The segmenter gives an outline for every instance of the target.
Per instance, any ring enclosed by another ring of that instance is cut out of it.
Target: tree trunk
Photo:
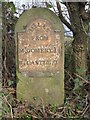
[[[59,11],[59,15],[58,15],[61,20],[73,33],[74,40],[72,45],[73,49],[73,54],[74,62],[72,72],[73,70],[74,74],[76,73],[81,76],[84,77],[86,76],[87,68],[87,42],[88,38],[89,24],[89,14],[86,12],[85,8],[86,2],[64,2],[64,3],[67,8],[69,15],[70,19],[70,23],[67,21],[65,19],[62,14],[61,7],[59,3],[60,2],[56,2],[58,11]]]
[[[72,46],[73,46],[74,58],[74,63],[75,63],[74,65],[75,69],[74,67],[75,71],[74,69],[75,73],[76,73],[81,76],[84,77],[86,76],[87,68],[87,48],[88,32],[89,29],[88,25],[88,21],[84,7],[85,9],[85,6],[83,6],[83,7],[80,5],[84,3],[72,2],[74,3],[68,3],[67,6],[70,18],[71,25],[73,29],[73,34],[74,40]],[[82,15],[83,12],[83,17]]]
[[[74,60],[75,66],[74,64],[75,69],[75,73],[76,73],[81,76],[84,77],[86,76],[87,68],[87,35],[81,32],[80,32],[75,35],[74,36],[74,40],[72,45],[73,49]]]

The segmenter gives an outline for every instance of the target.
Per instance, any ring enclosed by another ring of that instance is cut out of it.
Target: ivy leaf
[[[15,6],[13,2],[9,2],[8,5],[8,9],[9,7],[14,14],[16,10]]]
[[[76,70],[77,73],[82,75],[82,74],[86,72],[86,69],[79,69],[81,68],[77,69]]]

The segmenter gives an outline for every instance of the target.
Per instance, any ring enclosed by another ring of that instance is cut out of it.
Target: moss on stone
[[[51,23],[53,31],[54,30],[59,30],[60,32],[60,41],[62,50],[61,50],[60,54],[61,60],[60,69],[60,73],[55,75],[56,76],[49,77],[45,76],[47,77],[26,77],[20,73],[18,71],[18,67],[17,70],[17,97],[21,100],[26,100],[30,103],[37,104],[35,105],[40,104],[42,103],[46,105],[47,104],[56,104],[60,105],[63,104],[64,100],[64,33],[62,24],[59,18],[51,11],[45,8],[32,8],[32,9],[25,12],[21,15],[16,25],[15,32],[16,45],[18,46],[17,41],[17,33],[22,31],[25,29],[22,27],[26,26],[32,21],[38,18],[45,19]],[[17,59],[17,67],[18,65],[18,57]],[[17,52],[16,50],[16,54],[18,54]]]

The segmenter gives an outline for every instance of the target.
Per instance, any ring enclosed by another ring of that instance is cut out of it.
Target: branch
[[[13,112],[11,104],[10,104],[4,94],[3,95],[3,96],[8,106],[10,107],[11,115],[12,120],[13,120],[14,116],[13,117]]]
[[[62,14],[61,7],[59,3],[60,2],[56,2],[58,11],[59,13],[59,17],[64,24],[73,32],[74,32],[73,28],[72,27],[65,19]]]
[[[84,83],[86,83],[90,85],[90,82],[89,81],[85,79],[81,76],[75,73],[73,74],[84,81]]]

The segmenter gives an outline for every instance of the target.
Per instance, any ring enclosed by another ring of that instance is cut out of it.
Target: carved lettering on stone
[[[59,71],[60,67],[60,53],[61,49],[60,40],[60,31],[56,30],[54,31],[51,25],[47,20],[43,19],[37,19],[28,24],[24,32],[19,32],[17,38],[18,36],[18,57],[19,63],[18,61],[19,72],[23,73],[24,72],[28,72],[28,75],[31,71],[31,73],[38,72],[45,72],[43,73],[49,72],[54,73],[58,71]]]

